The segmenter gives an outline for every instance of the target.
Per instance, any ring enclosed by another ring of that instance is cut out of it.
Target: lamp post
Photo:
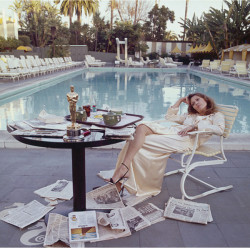
[[[56,28],[57,27],[53,26],[51,28],[51,34],[53,42],[52,45],[52,54],[54,58],[55,55],[55,47],[54,43],[56,32]]]

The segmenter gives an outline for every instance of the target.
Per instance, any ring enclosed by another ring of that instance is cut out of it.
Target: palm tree
[[[73,4],[74,0],[62,0],[62,1],[60,8],[60,13],[64,15],[65,16],[69,16],[70,27],[72,25],[73,9]],[[61,0],[54,0],[54,3],[58,5],[61,1]]]
[[[186,0],[185,13],[184,23],[186,24],[187,17],[187,13],[188,9],[189,0]],[[184,25],[183,41],[185,40],[186,29]]]
[[[76,0],[78,1],[74,1],[74,5],[73,7],[76,13],[77,17],[77,21],[80,23],[81,23],[82,9],[84,10],[85,15],[90,15],[95,14],[99,6],[99,0]]]

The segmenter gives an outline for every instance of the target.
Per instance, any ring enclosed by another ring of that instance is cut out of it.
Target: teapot
[[[85,122],[87,119],[87,114],[85,110],[82,108],[80,106],[76,112],[76,120],[81,122]]]
[[[121,121],[121,115],[118,115],[111,111],[110,111],[106,114],[102,114],[104,123],[105,123],[105,125],[109,126],[113,126],[117,124],[117,123]]]

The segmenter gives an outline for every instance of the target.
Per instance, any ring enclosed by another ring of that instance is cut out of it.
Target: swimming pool
[[[99,109],[105,104],[113,108],[120,109],[125,112],[143,115],[147,121],[155,120],[164,118],[167,108],[176,102],[178,98],[194,92],[202,92],[213,98],[218,103],[233,105],[239,106],[239,113],[232,131],[234,133],[250,133],[250,113],[249,109],[250,105],[250,87],[242,86],[203,76],[198,72],[193,72],[187,73],[186,70],[170,70],[166,71],[160,70],[146,70],[136,69],[124,70],[114,69],[110,70],[106,69],[97,69],[85,70],[74,74],[63,80],[52,82],[44,86],[29,90],[27,93],[23,93],[18,96],[0,100],[0,130],[6,130],[6,126],[7,122],[36,118],[41,110],[45,108],[47,112],[63,116],[68,114],[68,104],[66,95],[70,90],[70,85],[75,85],[75,90],[79,96],[77,107],[91,103],[95,103]],[[185,111],[186,107],[182,105],[181,112]]]

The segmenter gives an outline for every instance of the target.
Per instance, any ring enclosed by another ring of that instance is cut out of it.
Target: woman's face
[[[191,106],[200,114],[204,114],[206,110],[207,106],[207,102],[201,97],[197,95],[195,95],[191,98],[190,102]]]

